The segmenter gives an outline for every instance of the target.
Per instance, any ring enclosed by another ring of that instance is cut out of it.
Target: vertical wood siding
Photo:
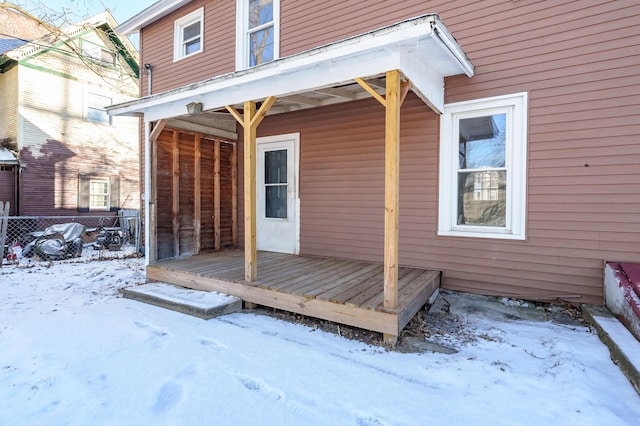
[[[195,176],[195,134],[165,128],[156,142],[158,157],[157,184],[157,241],[158,259],[189,255],[197,252],[195,240],[196,229],[194,224],[195,188],[196,183]],[[202,135],[200,142],[201,146],[201,174],[199,183],[201,197],[200,224],[200,251],[209,251],[215,249],[214,208],[214,140]],[[220,146],[220,181],[221,218],[220,222],[221,248],[232,247],[232,194],[231,163],[232,143],[219,140]],[[178,192],[174,194],[173,177],[174,152],[173,145],[173,131],[178,131]],[[178,253],[174,249],[174,228],[173,205],[174,196],[179,199],[179,208],[177,217]]]
[[[437,12],[476,67],[474,77],[454,76],[445,80],[446,103],[526,91],[529,95],[527,240],[517,241],[437,236],[439,118],[411,94],[405,103],[401,116],[400,258],[401,264],[445,270],[443,285],[449,289],[532,298],[558,297],[586,303],[603,303],[603,263],[608,260],[639,262],[640,212],[640,126],[636,107],[640,104],[640,64],[638,60],[640,3],[631,0],[546,2],[530,0],[442,1],[392,1],[346,2],[334,0],[322,2],[282,2],[282,57],[424,13]],[[301,132],[301,253],[380,261],[382,253],[384,112],[375,101],[363,101],[266,118],[258,129],[258,136]],[[234,36],[221,45],[221,56],[203,55],[212,70],[207,77],[233,70]],[[170,89],[203,77],[188,71],[156,83]],[[219,7],[223,3],[210,1],[206,6]]]

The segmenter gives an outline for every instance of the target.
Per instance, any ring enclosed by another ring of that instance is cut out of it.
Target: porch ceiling
[[[459,74],[473,75],[473,67],[460,47],[435,13],[411,19],[406,21],[248,69],[227,74],[165,92],[106,108],[111,115],[143,115],[146,122],[178,117],[185,122],[193,120],[185,113],[187,104],[193,102],[202,103],[204,113],[222,111],[228,104],[240,109],[245,101],[259,102],[270,96],[275,96],[278,100],[268,113],[277,114],[371,97],[357,82],[355,78],[362,78],[381,95],[385,92],[385,72],[396,69],[400,71],[403,79],[410,82],[410,88],[428,105],[436,112],[442,112],[444,101],[444,77]]]

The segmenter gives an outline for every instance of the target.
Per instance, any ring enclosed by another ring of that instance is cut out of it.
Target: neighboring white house
[[[139,120],[131,117],[109,117],[104,110],[106,106],[138,97],[138,59],[136,50],[126,37],[121,37],[113,31],[117,23],[108,11],[57,32],[46,31],[46,35],[26,40],[23,29],[29,25],[37,26],[35,33],[43,33],[43,27],[15,12],[1,10],[0,23],[3,35],[0,41],[0,90],[3,99],[0,103],[0,148],[4,154],[0,158],[0,197],[10,201],[13,215],[65,215],[82,213],[99,214],[124,208],[139,209],[139,171],[138,160]]]

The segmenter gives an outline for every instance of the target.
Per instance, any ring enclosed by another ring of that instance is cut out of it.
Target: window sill
[[[507,231],[498,231],[490,232],[492,231],[474,230],[438,230],[438,236],[464,237],[475,238],[495,239],[518,240],[524,240],[526,239],[525,235],[519,233],[515,234]]]

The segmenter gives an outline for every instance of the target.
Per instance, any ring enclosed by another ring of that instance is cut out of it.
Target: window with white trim
[[[280,0],[237,0],[237,34],[236,69],[244,69],[275,60],[279,57],[279,34]]]
[[[203,51],[204,8],[200,8],[179,19],[174,22],[174,62]]]
[[[77,208],[79,212],[102,211],[116,211],[120,208],[119,201],[119,194],[120,180],[118,176],[105,177],[88,175],[78,175],[78,204]]]
[[[525,239],[526,195],[527,117],[527,92],[510,95],[446,104],[441,119],[440,152],[439,217],[439,235],[513,239]]]
[[[98,123],[111,124],[111,118],[104,108],[112,104],[112,98],[93,93],[86,92],[86,120]]]
[[[110,205],[109,198],[110,194],[109,185],[109,180],[96,180],[92,179],[89,183],[89,210],[108,210]]]

